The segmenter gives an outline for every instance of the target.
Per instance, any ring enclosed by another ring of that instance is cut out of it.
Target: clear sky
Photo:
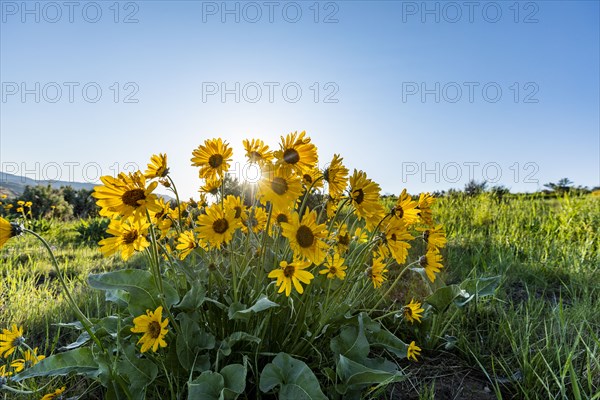
[[[233,145],[237,161],[242,161],[242,139],[260,137],[276,148],[281,135],[305,129],[319,149],[321,165],[326,164],[334,153],[341,153],[348,168],[364,169],[387,193],[431,191],[463,186],[471,178],[504,185],[515,191],[533,191],[566,176],[579,185],[600,186],[600,42],[598,1],[474,2],[419,1],[255,2],[150,1],[126,2],[30,2],[0,1],[0,79],[2,83],[0,122],[0,162],[2,171],[39,179],[95,181],[100,174],[112,174],[136,165],[143,169],[152,153],[167,152],[174,178],[186,197],[194,195],[199,185],[196,168],[190,165],[191,151],[208,138],[221,137]],[[237,175],[248,170],[238,165]]]

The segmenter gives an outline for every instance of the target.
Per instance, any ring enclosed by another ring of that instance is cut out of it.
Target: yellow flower
[[[421,348],[416,345],[414,340],[412,341],[409,346],[407,352],[407,357],[410,361],[411,357],[414,361],[417,361],[417,356],[419,356],[421,351]]]
[[[338,209],[339,203],[339,198],[334,198],[330,196],[327,196],[326,207],[326,213],[328,218],[333,218],[335,215]]]
[[[322,263],[326,256],[328,247],[326,243],[321,240],[327,237],[327,233],[326,224],[317,224],[317,212],[307,210],[301,221],[298,213],[294,212],[291,215],[291,220],[287,223],[282,223],[282,233],[284,237],[288,238],[290,246],[296,257],[302,259],[308,260],[318,265]]]
[[[350,199],[355,208],[355,214],[361,219],[365,219],[367,223],[367,227],[371,227],[375,226],[380,222],[384,215],[384,210],[379,200],[379,196],[380,188],[378,184],[367,178],[366,172],[354,170],[353,174],[350,178]]]
[[[238,219],[242,218],[242,214],[243,214],[246,208],[242,200],[239,196],[228,195],[225,199],[224,201],[224,205],[226,208],[235,210],[235,213],[234,218]]]
[[[265,228],[267,220],[267,215],[264,208],[258,207],[253,207],[253,208],[243,213],[241,219],[243,225],[242,230],[247,233],[250,228],[255,234],[261,231]]]
[[[200,226],[196,229],[200,238],[207,241],[211,248],[218,248],[224,243],[228,243],[232,240],[235,230],[241,226],[241,220],[235,218],[235,210],[228,208],[222,208],[220,204],[214,204],[205,209],[206,213],[198,217],[198,222]]]
[[[16,223],[11,223],[0,216],[0,248],[4,246],[5,243],[11,238],[17,236],[21,234],[23,229],[22,226]]]
[[[419,221],[419,214],[420,210],[417,208],[418,203],[412,200],[411,196],[407,192],[404,188],[392,210],[392,211],[395,216],[403,220],[407,225],[411,225]]]
[[[368,239],[368,235],[367,231],[359,227],[355,229],[352,239],[355,240],[358,244],[367,243]]]
[[[442,257],[437,248],[430,248],[425,255],[420,257],[419,264],[424,268],[426,273],[428,277],[433,284],[436,278],[435,274],[440,272],[440,271],[443,266],[441,263]]]
[[[0,195],[1,200],[2,199],[6,199],[8,196],[5,194],[1,194],[3,195]]]
[[[349,170],[342,164],[343,159],[339,154],[334,154],[333,158],[331,162],[327,168],[323,171],[324,180],[328,183],[328,187],[329,195],[333,198],[338,198],[342,194],[346,187],[348,179]]]
[[[337,224],[336,229],[333,236],[338,250],[341,254],[345,253],[349,247],[351,238],[349,233],[347,229],[347,224]]]
[[[95,187],[92,196],[97,199],[97,205],[101,207],[100,215],[111,218],[116,215],[120,215],[126,218],[132,215],[136,218],[146,218],[146,211],[157,212],[161,210],[157,203],[157,196],[151,193],[159,183],[153,181],[147,188],[145,184],[146,179],[140,171],[131,174],[120,173],[116,179],[111,176],[102,176],[100,179],[104,185]]]
[[[157,155],[152,155],[150,162],[147,166],[147,170],[144,176],[149,179],[162,178],[166,177],[169,173],[169,169],[167,166],[167,155],[160,153]]]
[[[42,397],[41,400],[57,400],[62,397],[62,393],[66,390],[66,386],[64,386],[61,388],[56,390],[52,393],[47,394]]]
[[[392,255],[398,264],[402,264],[405,262],[408,255],[408,249],[412,247],[407,243],[415,238],[408,232],[406,225],[403,220],[393,219],[385,225],[383,232],[385,236],[385,242]]]
[[[403,308],[403,314],[405,319],[413,324],[414,321],[421,322],[422,314],[425,310],[420,306],[423,305],[419,302],[417,302],[413,299],[410,300],[412,301]]]
[[[142,354],[150,349],[154,352],[158,351],[158,347],[166,347],[167,343],[163,340],[168,332],[167,326],[168,324],[168,319],[162,320],[162,306],[159,306],[154,312],[147,310],[145,315],[139,316],[133,319],[134,326],[130,331],[134,333],[143,333],[143,335],[138,342],[138,344],[142,344],[141,350]]]
[[[382,284],[387,278],[383,275],[389,271],[386,268],[386,264],[382,255],[378,257],[373,257],[372,266],[368,268],[366,273],[367,277],[371,279],[374,286],[374,288],[379,288]]]
[[[25,203],[25,207],[31,208],[33,204],[31,201],[29,201]]]
[[[111,220],[107,232],[114,236],[101,240],[99,243],[101,252],[106,257],[121,251],[121,256],[124,261],[128,260],[135,252],[141,251],[150,245],[146,237],[150,223],[130,218],[123,220]]]
[[[19,200],[18,202],[17,200],[17,205],[22,206],[26,205],[25,204],[25,201],[21,200]]]
[[[180,260],[184,260],[193,250],[199,247],[198,243],[196,240],[192,231],[185,231],[181,233],[178,239],[178,243],[176,247],[177,250],[180,250],[180,254],[179,256]]]
[[[300,175],[308,172],[315,167],[318,160],[316,145],[310,143],[311,139],[305,136],[306,132],[304,131],[299,134],[296,132],[292,134],[288,134],[285,138],[282,135],[281,139],[280,150],[274,152],[277,165],[295,172]]]
[[[15,369],[15,372],[20,372],[27,368],[28,368],[36,364],[40,361],[46,357],[43,355],[37,355],[37,347],[32,351],[28,349],[23,354],[23,359],[18,359],[11,362],[10,366]]]
[[[163,198],[159,198],[157,203],[160,210],[155,213],[151,213],[152,222],[157,225],[157,226],[161,232],[161,238],[166,237],[173,223],[173,219],[177,219],[176,210],[171,209],[170,203],[169,201],[165,202]],[[173,213],[175,215],[173,218]]]
[[[297,176],[293,175],[284,169],[280,168],[277,169],[272,166],[268,166],[263,173],[263,177],[258,184],[261,203],[266,205],[267,202],[270,202],[275,210],[287,209],[293,207],[295,203],[302,191],[300,180]]]
[[[345,279],[347,266],[343,265],[345,260],[345,259],[340,257],[338,253],[334,253],[333,256],[328,256],[324,265],[325,269],[318,272],[321,274],[327,274],[327,278],[331,279],[338,278],[341,280]]]
[[[244,148],[246,152],[246,156],[250,163],[256,163],[262,165],[270,163],[273,158],[273,154],[272,151],[269,151],[269,147],[260,139],[252,139],[250,142],[248,139],[244,139],[243,142]]]
[[[436,248],[438,250],[446,246],[447,241],[444,230],[442,225],[438,225],[434,227],[426,229],[422,228],[416,229],[423,232],[423,239],[427,245],[428,249]]]
[[[7,358],[14,353],[15,349],[21,345],[25,340],[23,336],[23,331],[22,327],[17,327],[14,323],[11,329],[3,329],[0,335],[0,357],[4,357]]]
[[[218,195],[221,189],[222,184],[223,180],[221,179],[206,179],[205,183],[204,185],[200,187],[199,192],[202,194],[206,193],[204,194]]]
[[[0,378],[4,378],[12,376],[14,373],[15,372],[9,371],[7,371],[7,369],[8,365],[3,365],[1,366],[0,367]]]
[[[316,168],[312,168],[304,173],[302,176],[302,182],[305,187],[308,191],[309,188],[315,189],[319,189],[323,188],[323,175],[320,170]]]
[[[192,165],[200,167],[199,176],[205,179],[216,179],[217,177],[222,178],[229,168],[228,162],[230,161],[233,155],[233,151],[226,142],[223,142],[221,138],[217,138],[218,139],[205,140],[204,145],[200,145],[197,149],[193,151]]]
[[[280,262],[280,268],[272,270],[268,275],[269,278],[277,278],[276,286],[279,287],[278,293],[282,293],[285,289],[285,294],[289,297],[293,285],[296,290],[299,294],[302,294],[304,290],[300,282],[308,285],[315,276],[311,273],[304,270],[312,264],[308,261],[304,261],[296,259],[291,263],[288,264],[285,260]]]
[[[270,225],[270,235],[275,235],[275,228],[278,228],[281,232],[282,228],[281,223],[288,223],[291,219],[291,214],[289,209],[284,210],[279,210],[272,213]]]
[[[428,193],[421,193],[418,202],[419,215],[425,224],[432,226],[434,225],[431,207],[434,202],[435,202],[435,198]]]

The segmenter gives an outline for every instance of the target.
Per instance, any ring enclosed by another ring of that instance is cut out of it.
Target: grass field
[[[463,309],[450,308],[445,314],[434,317],[432,330],[419,363],[400,362],[411,375],[409,380],[378,395],[382,398],[455,398],[600,399],[600,225],[600,199],[589,196],[554,199],[514,197],[500,201],[491,195],[485,194],[477,197],[451,197],[438,199],[435,210],[439,221],[444,224],[449,241],[445,254],[446,260],[443,277],[447,283],[460,282],[467,278],[501,276],[502,283],[495,296],[471,303]],[[2,327],[15,323],[24,325],[28,343],[36,343],[43,354],[49,354],[73,339],[72,333],[52,324],[74,320],[43,250],[32,238],[22,237],[12,241],[1,250],[0,311]],[[85,280],[89,273],[121,268],[125,265],[119,258],[103,259],[96,247],[77,244],[74,223],[53,222],[42,234],[57,248],[56,253],[65,270],[74,294],[83,311],[90,317],[107,315],[102,295],[86,287]],[[76,378],[66,378],[63,383],[72,388],[68,396],[81,394],[87,384]],[[127,264],[134,266],[142,262],[143,258],[135,257]]]

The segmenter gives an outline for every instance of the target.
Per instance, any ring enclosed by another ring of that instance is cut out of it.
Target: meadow
[[[438,198],[433,208],[438,221],[445,226],[448,243],[443,251],[445,262],[440,276],[447,284],[459,283],[471,278],[500,277],[500,284],[493,296],[476,299],[463,308],[451,307],[427,320],[427,329],[415,330],[423,351],[417,363],[399,358],[395,363],[409,375],[406,380],[362,395],[367,398],[396,399],[494,398],[553,399],[600,399],[600,234],[600,198],[587,195],[548,199],[541,196],[524,196],[510,195],[500,199],[488,192],[477,196],[456,195]],[[13,239],[1,250],[0,310],[1,328],[16,323],[24,326],[28,343],[34,343],[42,354],[51,354],[76,339],[76,333],[57,323],[76,320],[52,270],[50,259],[34,238],[26,236]],[[39,224],[40,232],[54,248],[76,302],[89,318],[100,318],[110,315],[114,306],[104,301],[104,293],[90,288],[86,283],[88,274],[128,268],[144,268],[145,259],[139,254],[125,262],[115,256],[104,258],[94,243],[83,243],[76,229],[80,222],[47,221]],[[68,397],[102,398],[102,388],[83,377],[55,377],[50,381],[53,387],[64,385],[68,387]],[[408,273],[390,296],[389,301],[407,302],[420,288],[413,275]],[[4,399],[38,399],[39,395],[20,395],[0,392]],[[40,385],[49,382],[48,378],[38,380]]]

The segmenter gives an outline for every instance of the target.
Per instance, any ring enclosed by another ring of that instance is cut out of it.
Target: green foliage
[[[74,226],[78,234],[76,240],[79,243],[87,245],[97,245],[100,241],[108,236],[106,231],[110,222],[110,220],[106,218],[94,218],[86,220],[82,219]]]

